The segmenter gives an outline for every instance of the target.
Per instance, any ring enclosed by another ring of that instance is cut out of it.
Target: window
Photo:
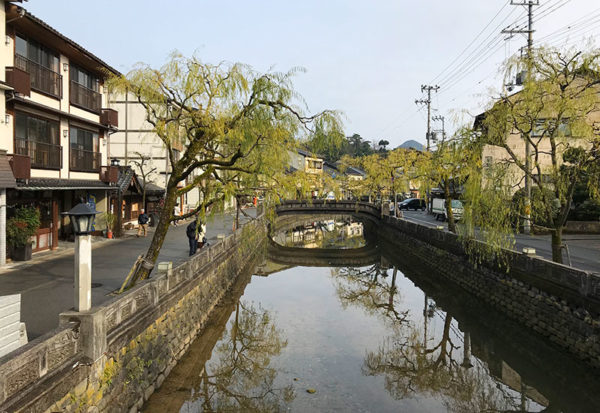
[[[82,150],[94,152],[99,152],[99,133],[75,127],[70,127],[70,140],[72,149]]]
[[[100,170],[101,162],[101,155],[99,151],[99,136],[98,132],[79,128],[77,127],[70,127],[70,168],[75,171],[92,172]]]
[[[71,80],[76,83],[88,89],[98,92],[99,90],[99,79],[95,76],[77,67],[78,66],[71,65]]]
[[[44,168],[59,169],[61,165],[61,154],[62,152],[59,140],[59,122],[40,118],[21,112],[15,112],[15,153],[29,156],[33,167]]]
[[[491,156],[485,156],[484,165],[485,168],[491,168],[493,161],[493,157]]]
[[[555,128],[556,120],[552,119],[540,119],[536,121],[536,122],[531,134],[532,137],[549,137],[552,133]],[[571,132],[568,119],[561,119],[558,127],[557,134],[559,136],[571,136]]]
[[[26,58],[56,73],[59,73],[59,58],[55,53],[34,41],[26,39],[17,35],[16,38],[16,54]]]
[[[70,75],[71,79],[70,84],[70,103],[79,107],[99,114],[101,109],[101,96],[99,92],[99,78],[76,66],[72,65],[70,67]]]
[[[36,90],[57,97],[61,97],[61,81],[62,77],[59,73],[59,58],[57,54],[36,42],[17,35],[15,42],[15,67],[16,67],[30,74],[31,87]]]

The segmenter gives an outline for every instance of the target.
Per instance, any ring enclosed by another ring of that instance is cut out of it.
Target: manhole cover
[[[97,288],[102,286],[102,284],[100,283],[92,283],[91,286],[91,288]]]

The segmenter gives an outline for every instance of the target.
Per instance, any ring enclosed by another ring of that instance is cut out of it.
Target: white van
[[[433,198],[432,201],[432,212],[436,219],[437,220],[447,221],[447,212],[445,206],[445,199],[439,198]],[[455,221],[461,220],[463,213],[463,203],[459,200],[451,200],[451,206],[453,214]]]

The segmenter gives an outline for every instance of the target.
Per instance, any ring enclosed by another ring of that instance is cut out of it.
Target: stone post
[[[74,272],[75,278],[74,299],[75,303],[74,305],[75,311],[81,312],[90,310],[91,306],[91,278],[92,266],[91,243],[91,235],[77,235],[75,241]]]

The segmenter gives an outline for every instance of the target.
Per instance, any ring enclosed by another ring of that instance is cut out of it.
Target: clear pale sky
[[[393,148],[409,138],[425,143],[426,110],[419,110],[414,101],[422,97],[421,84],[440,84],[441,90],[433,96],[434,115],[446,116],[447,129],[453,130],[453,119],[469,120],[468,114],[478,114],[491,98],[491,89],[500,90],[503,77],[497,73],[500,64],[527,42],[522,34],[504,42],[498,32],[510,23],[525,23],[524,6],[511,6],[509,0],[411,0],[304,0],[300,1],[270,0],[182,0],[169,2],[153,0],[77,0],[31,0],[23,4],[26,9],[125,74],[137,61],[160,66],[175,48],[187,56],[196,52],[203,61],[214,63],[223,61],[248,63],[258,71],[283,70],[302,65],[308,72],[299,76],[294,84],[313,112],[327,108],[344,111],[346,135],[357,133],[369,140],[388,139]],[[600,35],[600,0],[540,0],[540,5],[535,8],[534,39],[542,39],[568,24],[572,26],[545,39],[557,46],[582,44],[581,38]],[[457,58],[480,32],[483,33],[447,71],[441,72]]]

